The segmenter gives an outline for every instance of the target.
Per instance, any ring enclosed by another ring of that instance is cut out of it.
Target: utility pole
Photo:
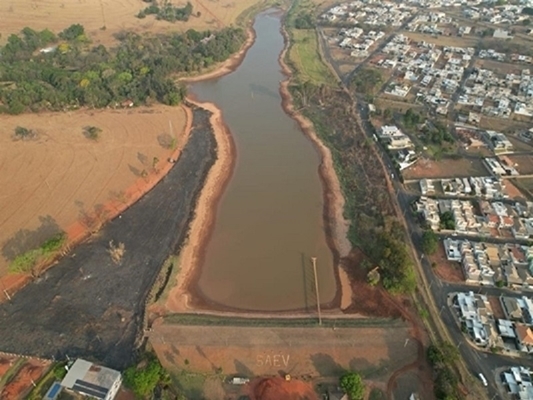
[[[321,312],[320,306],[319,291],[318,280],[317,276],[316,263],[316,257],[311,257],[312,262],[313,264],[313,268],[315,285],[317,308],[319,323],[320,327],[322,325]]]

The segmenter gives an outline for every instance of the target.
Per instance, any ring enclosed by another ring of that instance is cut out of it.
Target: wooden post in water
[[[313,267],[315,286],[316,295],[317,307],[318,317],[319,321],[319,325],[322,325],[321,312],[319,294],[319,290],[317,274],[316,265],[316,257],[311,257],[312,263],[313,263]]]

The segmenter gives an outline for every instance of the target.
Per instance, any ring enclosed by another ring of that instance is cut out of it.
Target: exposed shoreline
[[[217,143],[217,160],[208,175],[195,209],[195,216],[190,226],[188,239],[179,256],[179,272],[163,306],[165,314],[189,312],[231,315],[277,315],[298,316],[309,315],[308,311],[304,309],[281,311],[258,311],[232,308],[209,300],[199,293],[199,289],[194,286],[201,271],[202,259],[216,219],[217,207],[232,174],[236,157],[234,141],[229,130],[223,121],[221,111],[214,103],[201,103],[189,100],[196,105],[207,109],[213,113],[210,119]],[[351,302],[351,289],[349,279],[340,265],[340,260],[349,254],[351,246],[347,238],[349,223],[343,218],[344,199],[338,178],[334,170],[331,152],[318,138],[311,122],[295,110],[288,88],[292,72],[284,62],[284,58],[290,46],[288,36],[282,24],[281,29],[285,44],[278,61],[287,79],[279,84],[283,110],[298,123],[302,131],[311,141],[320,156],[319,174],[323,187],[324,210],[323,215],[326,240],[334,258],[334,273],[337,284],[337,290],[334,298],[330,303],[322,305],[326,309],[347,308]],[[250,35],[237,57],[232,57],[233,62],[227,63],[217,70],[186,81],[190,83],[217,78],[233,71],[240,65],[247,51],[255,41],[255,32],[251,27],[248,31]]]
[[[289,86],[293,73],[285,61],[286,55],[290,48],[290,38],[282,22],[281,31],[284,38],[285,46],[279,57],[279,63],[287,78],[280,83],[280,91],[282,99],[282,107],[287,114],[297,122],[301,130],[310,140],[320,156],[319,175],[322,182],[324,203],[324,215],[323,213],[326,240],[334,256],[334,271],[338,285],[338,290],[335,298],[342,311],[350,305],[352,291],[349,279],[341,265],[341,259],[349,255],[351,247],[348,237],[349,222],[343,217],[345,201],[337,174],[336,174],[330,149],[320,140],[314,128],[313,123],[297,110],[295,110],[292,96],[289,90]]]
[[[196,76],[179,78],[179,81],[189,84],[218,78],[228,74],[236,70],[243,61],[249,48],[254,44],[256,36],[256,32],[250,24],[246,30],[247,37],[240,50],[218,65],[211,71]]]
[[[229,130],[223,121],[221,110],[212,103],[202,103],[189,99],[187,100],[193,104],[207,110],[212,114],[209,119],[216,142],[216,161],[209,171],[201,192],[194,209],[194,216],[190,224],[187,239],[179,254],[179,270],[174,282],[169,282],[168,285],[173,285],[169,291],[167,299],[164,305],[167,312],[182,312],[191,311],[190,303],[194,292],[190,287],[195,277],[199,274],[205,248],[213,231],[213,224],[215,223],[218,204],[227,184],[229,183],[235,165],[235,145]]]

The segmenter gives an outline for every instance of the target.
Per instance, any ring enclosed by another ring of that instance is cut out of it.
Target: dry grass
[[[408,327],[397,326],[393,330],[389,327],[331,328],[308,327],[303,328],[245,327],[213,327],[164,324],[153,327],[149,339],[163,366],[171,370],[184,369],[211,374],[221,367],[225,374],[238,374],[242,376],[276,375],[283,371],[294,376],[336,376],[346,369],[357,370],[366,376],[384,378],[395,370],[415,360],[417,356],[417,343],[411,337]]]
[[[218,29],[235,23],[239,15],[252,6],[264,0],[190,0],[193,6],[193,14],[200,12],[200,17],[192,16],[188,22],[171,23],[164,21],[157,21],[153,16],[149,16],[144,19],[139,19],[134,16],[148,4],[140,0],[70,0],[7,0],[0,2],[0,13],[3,22],[0,26],[1,40],[5,41],[9,33],[16,33],[26,26],[39,30],[48,28],[56,32],[60,31],[74,23],[82,24],[95,44],[102,44],[107,45],[115,43],[114,34],[122,30],[135,31],[141,33],[149,32],[154,33],[161,33],[175,31],[184,31],[191,28],[198,30],[213,29]],[[185,4],[186,0],[172,0],[175,5]]]
[[[66,230],[75,222],[98,225],[98,221],[86,221],[88,216],[106,218],[98,212],[104,209],[103,205],[111,201],[127,202],[125,191],[143,179],[143,170],[151,176],[154,172],[154,158],[158,159],[158,165],[163,166],[172,151],[168,147],[171,120],[173,135],[178,136],[177,145],[181,145],[186,119],[185,111],[181,108],[157,107],[126,110],[81,111],[72,113],[48,113],[17,116],[0,116],[0,215],[0,276],[6,273],[8,261],[5,255],[6,242],[18,235],[13,247],[23,249],[33,243],[32,247],[50,237],[43,237],[54,227]],[[39,136],[35,141],[12,140],[15,127],[19,125],[36,130]],[[83,128],[90,125],[103,129],[97,142],[83,136]]]
[[[477,160],[459,159],[455,160],[451,159],[444,159],[439,161],[435,161],[427,159],[422,159],[402,173],[406,180],[428,178],[441,178],[458,177],[481,176],[485,176],[489,175],[481,160]]]
[[[409,37],[413,40],[419,42],[424,41],[429,43],[433,43],[438,46],[469,47],[474,47],[478,41],[478,39],[474,37],[470,37],[446,36],[438,35],[440,36],[434,36],[429,34],[425,34],[416,32],[404,31],[403,34]]]

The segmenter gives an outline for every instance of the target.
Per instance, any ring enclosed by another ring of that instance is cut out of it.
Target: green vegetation
[[[373,144],[358,128],[353,111],[353,99],[343,90],[336,88],[333,84],[333,75],[329,72],[329,68],[323,63],[317,50],[316,34],[314,30],[295,29],[293,17],[305,11],[313,14],[314,6],[301,0],[297,0],[288,14],[287,25],[292,43],[286,61],[295,73],[289,87],[296,108],[306,117],[311,120],[320,139],[331,151],[335,169],[341,185],[346,202],[344,210],[345,218],[351,221],[348,237],[352,244],[361,248],[373,265],[379,267],[379,274],[383,287],[393,293],[410,293],[417,287],[411,259],[406,244],[405,232],[395,214],[393,203],[387,187],[387,177],[373,148]],[[382,78],[378,71],[371,70],[358,74],[362,86],[368,80],[373,81],[370,87],[376,84]],[[313,51],[306,52],[306,57],[300,57],[304,42],[299,40],[301,34],[313,38],[313,45],[306,43]],[[320,65],[320,68],[311,69],[311,65]]]
[[[15,273],[18,272],[31,272],[38,262],[47,260],[55,254],[65,244],[67,237],[65,233],[61,232],[44,242],[42,244],[39,248],[30,250],[16,257],[9,265],[9,272]]]
[[[433,231],[429,229],[430,230],[425,230],[422,237],[422,249],[425,254],[430,255],[434,254],[437,251],[438,247],[438,237]]]
[[[253,327],[309,327],[316,326],[318,322],[316,318],[256,318],[224,317],[196,314],[175,314],[164,317],[166,323],[181,325],[198,326],[230,326]],[[354,318],[323,319],[321,324],[325,327],[365,327],[402,326],[401,321],[384,318],[368,318],[362,319],[358,318]]]
[[[5,385],[9,383],[14,376],[16,375],[25,363],[26,359],[22,357],[20,357],[15,361],[5,374],[1,377],[0,378],[0,393]]]
[[[522,9],[522,13],[524,14],[533,16],[533,8],[531,7],[525,7]]]
[[[458,360],[459,356],[458,349],[452,344],[448,342],[443,342],[437,345],[430,345],[427,354],[429,362],[433,366],[436,376],[434,380],[434,392],[437,399],[456,400],[464,399],[464,396],[459,389],[459,381],[457,375],[452,367],[454,362]]]
[[[455,223],[452,212],[451,211],[447,211],[441,214],[440,215],[440,225],[441,229],[451,230],[455,230]]]
[[[313,29],[315,26],[314,18],[310,13],[306,12],[302,12],[299,14],[294,19],[294,27],[297,29]]]
[[[142,361],[139,365],[128,368],[123,374],[124,384],[132,390],[138,397],[145,398],[152,393],[159,384],[168,385],[170,382],[170,378],[167,372],[163,368],[155,356],[151,355],[147,359]]]
[[[385,400],[386,398],[385,393],[381,390],[377,388],[372,388],[369,395],[369,400]]]
[[[83,128],[83,133],[86,138],[91,140],[96,141],[98,140],[102,131],[102,129],[94,126],[87,126]]]
[[[54,381],[61,381],[65,376],[67,372],[65,368],[66,363],[60,362],[53,365],[41,379],[40,379],[27,397],[27,400],[41,400],[44,396]]]
[[[290,44],[286,61],[293,69],[298,71],[296,78],[301,82],[309,81],[311,83],[318,86],[323,85],[331,86],[335,84],[336,80],[329,68],[324,63],[321,58],[316,30],[314,28],[314,21],[313,10],[315,6],[311,3],[307,4],[300,0],[296,0],[288,13],[285,25],[287,29],[290,40]]]
[[[423,121],[421,114],[417,113],[417,112],[410,108],[405,113],[403,117],[403,124],[404,124],[406,128],[414,128]]]
[[[32,138],[36,136],[36,133],[32,130],[24,127],[18,126],[17,126],[14,131],[14,135],[16,139],[21,139],[23,140]]]
[[[0,49],[0,113],[19,114],[26,111],[37,112],[47,110],[59,111],[85,106],[99,108],[118,105],[126,101],[138,104],[150,104],[158,101],[172,106],[180,103],[185,94],[185,88],[171,79],[173,75],[199,71],[227,58],[239,49],[245,38],[245,32],[239,28],[227,28],[215,33],[190,30],[182,34],[174,33],[167,36],[141,36],[134,33],[126,33],[118,36],[120,43],[117,48],[109,49],[101,45],[92,47],[83,40],[83,27],[74,24],[59,35],[66,41],[59,44],[55,50],[48,53],[41,53],[37,50],[56,39],[47,31],[37,32],[25,27],[20,36],[10,35],[5,46]]]
[[[340,377],[340,386],[343,390],[348,396],[350,400],[363,400],[365,388],[361,376],[356,372],[349,372]]]
[[[163,0],[163,3],[161,4],[156,0],[152,0],[150,5],[143,10],[138,13],[137,16],[139,18],[144,18],[148,15],[156,15],[156,20],[164,20],[169,22],[184,21],[188,21],[193,11],[193,5],[189,2],[183,7],[177,7],[172,4],[169,0]]]
[[[383,287],[392,293],[410,293],[414,291],[416,287],[416,277],[415,277],[411,259],[406,246],[402,229],[398,221],[393,221],[390,227],[386,227],[374,236],[375,242],[372,246],[367,247],[371,258],[377,260],[380,267],[380,272],[382,279]]]
[[[379,70],[371,68],[362,68],[358,73],[354,75],[350,84],[355,90],[357,93],[365,95],[375,95],[380,88],[383,83],[383,79],[382,74]]]
[[[422,139],[425,144],[430,144],[441,145],[445,142],[449,143],[453,143],[455,141],[453,137],[449,132],[446,126],[439,122],[430,125],[429,127],[427,123],[422,129]]]

